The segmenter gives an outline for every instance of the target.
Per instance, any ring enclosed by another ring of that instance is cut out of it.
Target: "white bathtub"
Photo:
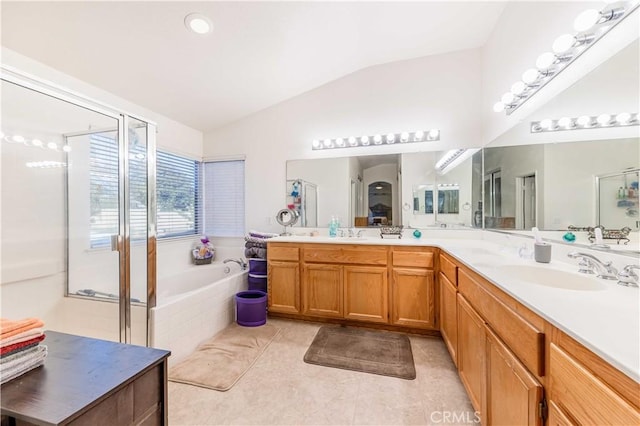
[[[158,279],[156,307],[152,308],[150,314],[150,325],[151,346],[163,349],[171,350],[170,364],[175,364],[195,350],[197,346],[235,321],[235,308],[234,297],[236,293],[247,289],[247,271],[241,271],[239,266],[234,263],[225,264],[214,263],[210,265],[193,266],[174,275]],[[230,272],[224,273],[227,268]]]

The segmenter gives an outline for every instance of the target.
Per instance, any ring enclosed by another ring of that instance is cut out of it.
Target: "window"
[[[157,234],[159,238],[199,234],[200,230],[199,217],[200,204],[199,200],[200,162],[157,150],[156,186],[157,202]],[[118,233],[118,147],[117,136],[114,131],[90,135],[90,248],[104,247],[110,245],[110,236]],[[132,146],[130,152],[129,174],[131,227],[130,232],[132,241],[146,239],[146,204],[147,200],[146,165],[143,146]]]
[[[245,234],[244,223],[244,160],[237,161],[204,162],[204,209],[205,213],[204,224],[204,233],[211,236],[222,237],[241,237]]]
[[[159,238],[199,234],[199,176],[200,162],[161,151],[157,151],[156,185],[157,201],[157,234]]]

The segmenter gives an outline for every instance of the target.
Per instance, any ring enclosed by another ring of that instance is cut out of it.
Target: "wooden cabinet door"
[[[447,278],[441,271],[439,276],[440,290],[440,328],[441,334],[449,352],[455,365],[457,365],[458,335],[457,312],[457,300],[456,302],[457,289]]]
[[[496,335],[491,330],[487,328],[486,369],[486,395],[484,411],[484,419],[486,424],[493,425],[540,425],[544,422],[540,414],[539,408],[543,395],[543,387]]]
[[[608,425],[640,425],[640,411],[608,386],[571,355],[551,342],[550,349],[550,397],[570,418],[575,419],[577,424]]]
[[[305,264],[303,271],[304,276],[303,281],[303,314],[312,316],[331,317],[343,318],[343,293],[342,266],[336,265],[314,264]]]
[[[268,266],[268,308],[269,312],[274,312],[299,314],[301,310],[300,285],[300,274],[298,262],[273,261],[269,261]]]
[[[344,317],[348,319],[360,320],[369,322],[384,323],[388,323],[388,292],[387,267],[355,266],[344,266]]]
[[[458,368],[460,377],[474,407],[478,411],[482,411],[483,394],[485,382],[486,334],[485,323],[459,292],[457,296],[458,306],[457,312],[458,330]],[[481,413],[482,423],[486,424],[484,413]]]
[[[548,400],[548,413],[547,426],[576,426],[576,424],[557,406],[553,400]]]
[[[391,293],[392,301],[392,305],[391,320],[392,324],[418,328],[431,329],[436,328],[435,298],[435,288],[434,271],[420,268],[393,268],[392,289]]]

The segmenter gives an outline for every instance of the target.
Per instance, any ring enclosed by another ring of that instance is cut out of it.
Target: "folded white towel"
[[[4,365],[31,353],[38,351],[39,345],[35,345],[35,346],[11,355],[6,356],[2,358],[0,358],[0,370],[2,369]]]
[[[10,362],[0,365],[0,385],[27,372],[43,364],[48,352],[46,345],[38,345],[36,348],[37,350]]]

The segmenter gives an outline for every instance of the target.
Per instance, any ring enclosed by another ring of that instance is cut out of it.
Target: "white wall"
[[[204,148],[205,157],[212,157],[238,154],[246,156],[246,227],[277,232],[281,231],[273,218],[284,202],[285,163],[289,159],[320,158],[355,155],[427,151],[441,151],[456,147],[471,147],[480,145],[481,124],[479,116],[481,78],[480,71],[480,51],[476,49],[375,66],[360,71],[206,134]],[[439,142],[360,148],[351,148],[323,151],[311,151],[312,139],[393,132],[430,128],[441,128],[441,138]]]

